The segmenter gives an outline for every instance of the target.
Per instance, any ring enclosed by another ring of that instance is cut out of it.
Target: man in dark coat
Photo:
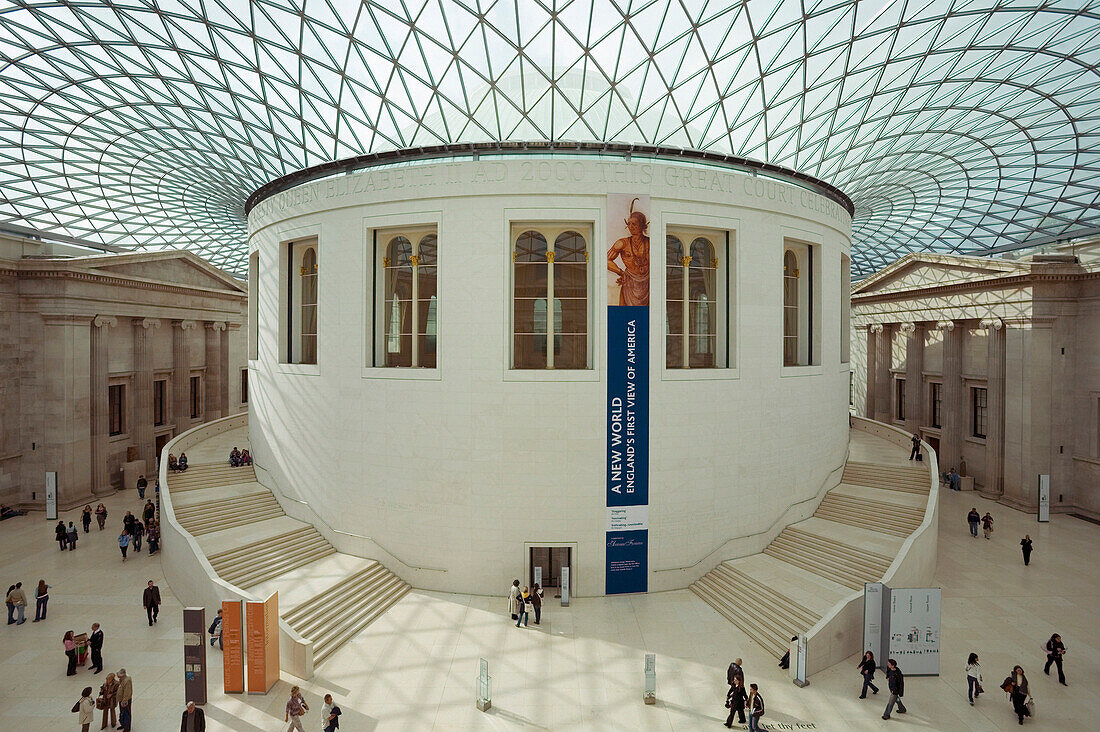
[[[196,706],[193,701],[188,701],[187,706],[182,716],[180,732],[205,732],[205,718],[204,711]]]
[[[91,664],[90,669],[96,674],[100,673],[103,669],[102,649],[104,641],[104,634],[98,623],[93,623],[91,627],[92,632],[89,638],[91,653]]]
[[[886,673],[891,695],[882,719],[886,720],[890,719],[891,713],[896,703],[899,714],[903,714],[907,712],[902,700],[904,693],[904,676],[898,667],[895,659],[889,659],[887,663],[887,669]]]
[[[150,627],[157,621],[157,617],[159,613],[159,606],[161,603],[161,598],[158,585],[157,587],[151,579],[149,579],[143,594],[143,605],[146,609]]]

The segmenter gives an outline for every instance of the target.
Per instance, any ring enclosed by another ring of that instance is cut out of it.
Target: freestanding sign
[[[649,197],[615,194],[607,198],[607,218],[610,235],[606,266],[609,272],[607,324],[607,438],[605,594],[646,593],[648,577],[649,355],[650,242],[648,224]]]
[[[261,602],[250,601],[246,602],[247,628],[247,662],[248,694],[267,693],[278,680],[280,675],[278,609],[278,593],[274,592],[265,600]]]
[[[542,565],[536,565],[533,569],[534,580],[534,584],[538,585],[541,589],[542,585]]]
[[[245,680],[243,614],[242,602],[238,600],[222,602],[223,617],[222,632],[224,689],[225,693],[245,693]]]
[[[1050,492],[1050,478],[1049,474],[1043,474],[1038,476],[1039,480],[1038,489],[1038,522],[1049,522]]]
[[[205,634],[206,630],[205,615],[205,608],[184,608],[183,632],[185,683],[185,703],[193,701],[199,707],[207,702],[207,667]]]
[[[45,497],[46,505],[46,519],[52,521],[57,519],[57,472],[46,472],[46,493]]]
[[[888,636],[890,625],[890,589],[880,582],[865,583],[864,607],[863,642],[862,648],[864,652],[871,651],[875,654],[876,663],[885,664],[889,650]]]
[[[561,566],[561,607],[568,607],[570,603],[570,568],[567,566]]]
[[[941,590],[937,588],[891,588],[889,603],[889,657],[896,659],[905,675],[938,675],[940,671],[940,642]]]

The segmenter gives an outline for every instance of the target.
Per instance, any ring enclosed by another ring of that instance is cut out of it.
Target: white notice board
[[[890,630],[889,657],[894,658],[905,675],[940,675],[940,642],[941,590],[937,588],[891,588],[890,599]]]

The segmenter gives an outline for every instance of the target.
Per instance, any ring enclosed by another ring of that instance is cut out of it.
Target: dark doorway
[[[938,458],[939,452],[939,448],[940,442],[939,438],[929,435],[924,435],[923,440],[928,443],[932,450],[936,452]]]
[[[155,438],[155,460],[159,460],[164,447],[171,438],[171,434],[165,434],[157,435]],[[147,466],[147,472],[152,472],[154,466]]]
[[[528,586],[533,586],[536,581],[536,567],[540,568],[542,580],[541,584],[546,596],[561,597],[561,585],[562,567],[571,567],[571,547],[530,547],[530,554]],[[575,582],[570,568],[569,589],[572,596],[572,586]]]

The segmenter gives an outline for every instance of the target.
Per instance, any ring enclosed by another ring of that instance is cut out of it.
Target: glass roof
[[[1100,0],[876,0],[872,1],[546,0],[0,0],[0,223],[131,249],[188,248],[239,276],[246,272],[244,201],[259,185],[302,168],[366,153],[440,143],[544,139],[658,144],[732,154],[792,168],[841,187],[855,202],[853,272],[858,278],[911,251],[987,251],[1100,230]]]

